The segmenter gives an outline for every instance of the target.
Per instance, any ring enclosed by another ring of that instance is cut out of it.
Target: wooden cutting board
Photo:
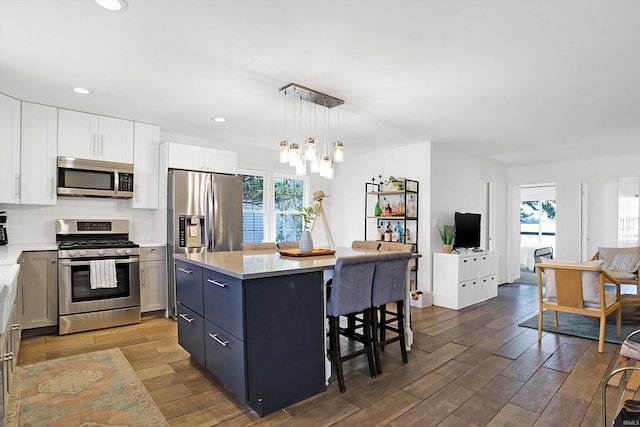
[[[310,252],[301,253],[299,249],[283,249],[279,251],[281,255],[297,257],[305,257],[314,256],[327,255],[331,255],[335,254],[336,250],[317,248],[315,248]]]

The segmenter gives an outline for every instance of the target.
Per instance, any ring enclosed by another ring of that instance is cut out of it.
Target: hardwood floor
[[[43,336],[23,339],[18,364],[27,364],[68,355],[115,347],[120,348],[164,415],[172,426],[249,425],[290,426],[352,426],[356,425],[427,426],[602,426],[601,400],[603,378],[612,370],[618,355],[619,345],[605,344],[605,353],[597,354],[597,341],[546,333],[539,344],[535,330],[518,327],[519,323],[537,312],[537,287],[524,284],[500,285],[498,298],[458,311],[433,306],[422,310],[412,308],[414,340],[408,363],[403,366],[397,345],[389,346],[383,354],[383,374],[374,379],[368,376],[366,358],[361,357],[345,363],[346,393],[340,394],[336,382],[332,381],[325,392],[280,411],[261,418],[223,390],[214,378],[177,345],[177,323],[165,318],[145,318],[141,324],[64,336]],[[608,409],[618,395],[608,387]]]

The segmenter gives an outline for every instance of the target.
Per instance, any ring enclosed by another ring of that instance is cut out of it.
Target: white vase
[[[313,250],[313,242],[311,234],[309,231],[303,231],[300,238],[299,245],[299,249],[301,253],[305,253],[310,252]]]

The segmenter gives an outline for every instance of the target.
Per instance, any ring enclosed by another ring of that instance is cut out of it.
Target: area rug
[[[5,426],[145,426],[168,426],[167,422],[120,350],[116,349],[94,352],[18,367],[13,379],[13,391],[6,411]]]
[[[554,327],[553,320],[553,312],[546,310],[543,313],[543,331],[552,332],[589,339],[598,340],[599,330],[599,319],[582,315],[560,312],[558,314],[558,328]],[[619,338],[616,334],[616,327],[615,323],[607,323],[605,330],[605,342],[617,344],[621,344],[630,333],[640,328],[638,325],[622,325],[622,332]],[[538,314],[519,324],[520,326],[538,330]]]

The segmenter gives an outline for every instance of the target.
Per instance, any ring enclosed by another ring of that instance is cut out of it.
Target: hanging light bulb
[[[299,159],[295,167],[296,169],[296,175],[298,176],[302,176],[306,175],[306,161],[305,163],[303,156],[302,158],[302,154],[299,154]]]
[[[315,139],[311,137],[306,139],[305,144],[305,149],[304,153],[305,157],[305,160],[310,161],[314,160],[315,159],[316,153],[316,148]]]
[[[335,162],[343,162],[344,160],[344,151],[343,143],[340,141],[335,141],[334,144],[334,149],[333,158]]]
[[[280,155],[279,160],[280,158],[280,163],[288,163],[289,161],[289,146],[288,141],[285,140],[280,142]]]
[[[289,149],[289,165],[295,168],[300,161],[300,156],[299,145],[296,143],[291,143]]]
[[[328,155],[324,155],[321,162],[319,172],[320,176],[324,178],[328,178],[331,172],[330,171],[331,163]]]
[[[310,163],[310,172],[313,173],[318,173],[320,169],[320,156],[317,152],[316,154]]]

